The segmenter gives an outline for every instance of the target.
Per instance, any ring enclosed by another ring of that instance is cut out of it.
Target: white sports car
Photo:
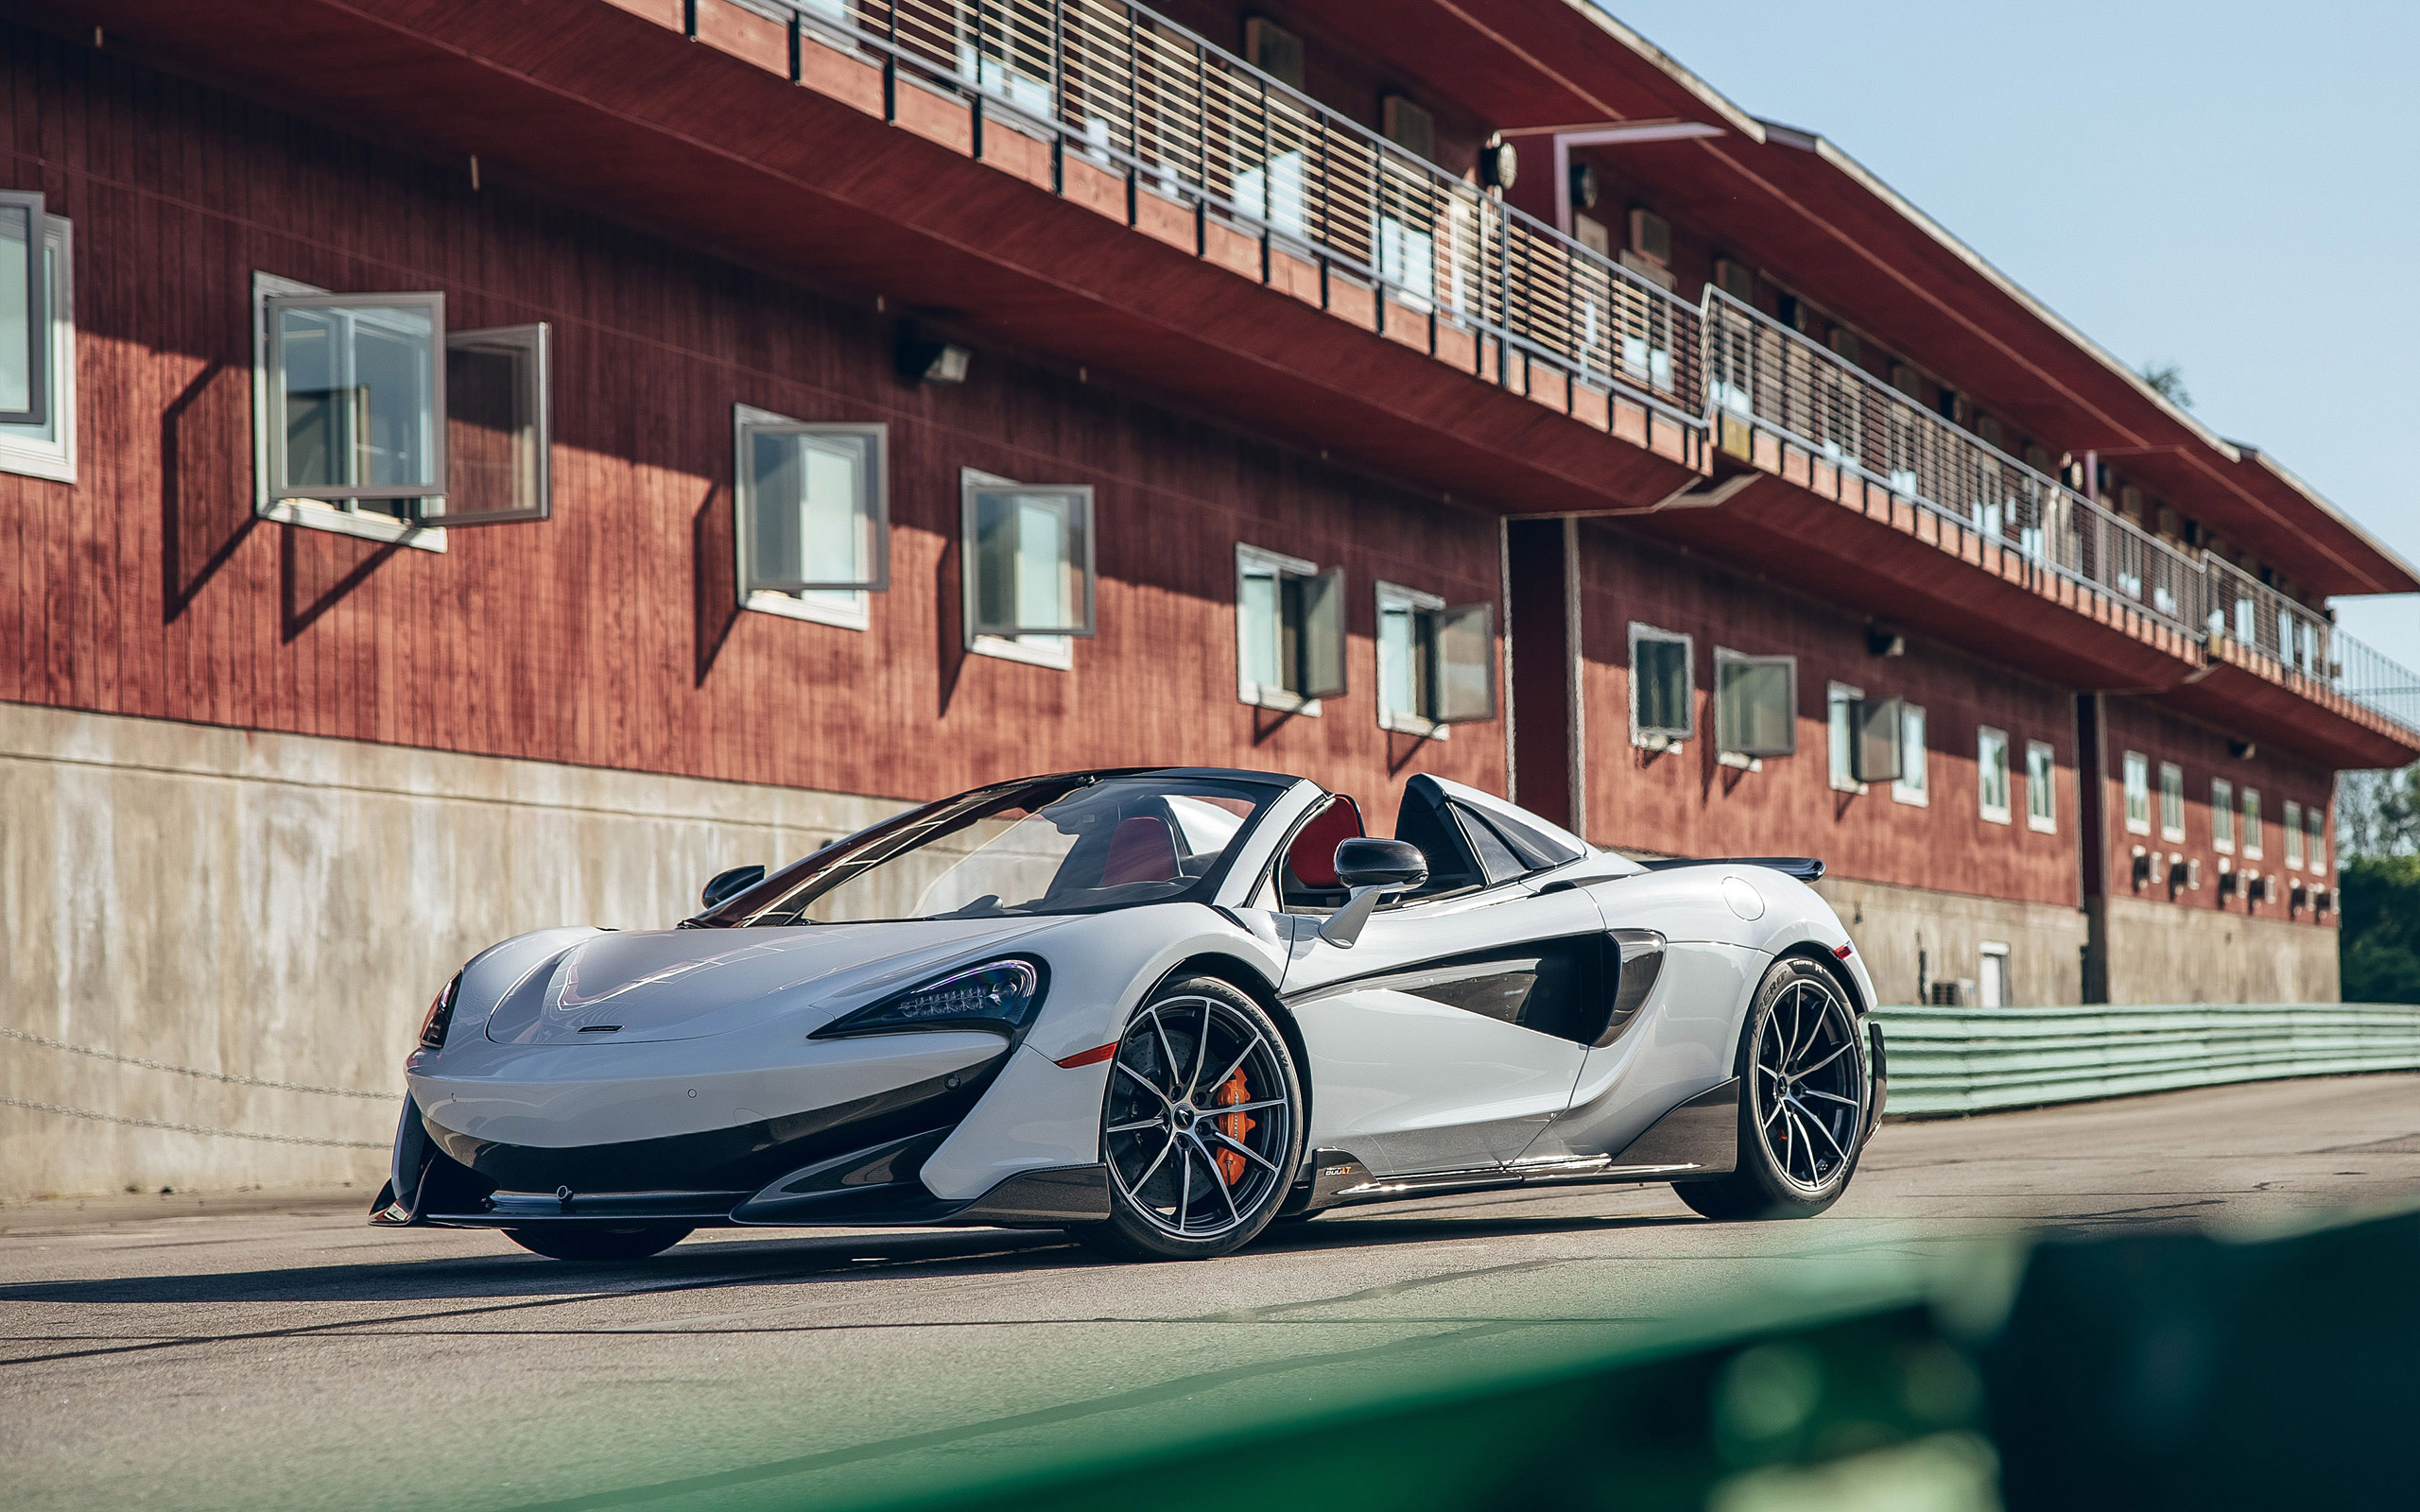
[[[373,1223],[494,1228],[534,1252],[563,1259],[631,1259],[663,1250],[700,1226],[988,1225],[1064,1228],[1120,1257],[1199,1259],[1243,1246],[1269,1225],[1347,1204],[1547,1183],[1669,1181],[1698,1212],[1727,1218],[1812,1215],[1841,1194],[1883,1103],[1882,1044],[1866,1023],[1873,985],[1834,911],[1807,886],[1822,864],[1785,858],[1633,863],[1490,795],[1424,775],[1409,782],[1393,840],[1365,837],[1358,804],[1305,780],[1236,769],[1160,768],[1083,772],[997,783],[902,814],[771,873],[746,867],[713,879],[701,913],[665,932],[545,929],[481,952],[438,995],[407,1066],[410,1091]]]

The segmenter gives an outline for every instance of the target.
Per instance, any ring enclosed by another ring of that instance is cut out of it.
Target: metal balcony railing
[[[1139,196],[1154,196],[1318,266],[1322,282],[1339,276],[1378,292],[1377,319],[1438,321],[1495,340],[1497,364],[1515,352],[1601,391],[1615,389],[1688,427],[1703,425],[1700,309],[1411,152],[1365,129],[1156,13],[1110,0],[742,0],[802,34],[865,56],[883,68],[887,101],[903,86],[930,88],[971,101],[980,127],[1020,130],[1047,142],[1061,184],[1069,160],[1083,161],[1125,179],[1132,220]]]
[[[2201,636],[2206,581],[2199,563],[2179,550],[1984,441],[1837,354],[1718,289],[1708,289],[1705,309],[1710,423],[1725,416],[1789,439],[1814,455],[1882,487],[1918,507],[2014,551],[2036,568],[2128,601],[2150,617],[2188,637]]]
[[[1731,419],[1786,439],[1927,512],[2009,548],[2035,570],[2124,600],[2152,621],[2191,639],[2238,644],[2295,678],[2420,732],[2420,678],[2221,559],[2189,555],[1985,441],[1822,346],[1711,285],[1696,305],[1297,92],[1178,25],[1122,0],[737,0],[789,28],[793,77],[808,37],[876,62],[892,119],[901,87],[928,89],[970,102],[979,143],[987,123],[1046,142],[1060,187],[1071,157],[1124,179],[1131,224],[1148,195],[1259,240],[1265,256],[1279,250],[1317,265],[1322,291],[1338,277],[1373,290],[1379,327],[1405,315],[1428,322],[1431,352],[1441,323],[1471,334],[1474,361],[1485,361],[1491,340],[1503,382],[1513,352],[1590,388],[1622,395],[1702,434]]]

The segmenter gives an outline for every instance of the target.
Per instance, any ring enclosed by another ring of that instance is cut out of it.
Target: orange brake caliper
[[[1219,1089],[1214,1106],[1229,1106],[1252,1101],[1244,1072],[1239,1068],[1231,1079]],[[1247,1170],[1245,1157],[1232,1149],[1221,1149],[1214,1156],[1218,1167],[1228,1185],[1233,1186],[1241,1180]],[[1220,1132],[1239,1144],[1256,1123],[1247,1112],[1218,1115],[1216,1122]]]

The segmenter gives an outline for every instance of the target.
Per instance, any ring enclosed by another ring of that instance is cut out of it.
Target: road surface
[[[494,1234],[366,1228],[366,1198],[226,1215],[0,1209],[0,1503],[26,1512],[60,1508],[776,1507],[958,1484],[1080,1452],[1118,1452],[1302,1408],[1612,1346],[1679,1314],[1771,1305],[1822,1275],[1901,1273],[2037,1225],[2090,1232],[2199,1223],[2253,1229],[2420,1199],[2420,1075],[2266,1083],[1965,1120],[1886,1125],[1848,1196],[1821,1220],[1735,1226],[1696,1219],[1664,1188],[1562,1189],[1325,1215],[1219,1263],[1108,1264],[1046,1232],[708,1233],[642,1265],[574,1268],[526,1255]]]

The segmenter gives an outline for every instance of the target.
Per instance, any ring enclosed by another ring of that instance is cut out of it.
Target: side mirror
[[[717,874],[708,881],[701,892],[702,908],[710,910],[763,879],[767,869],[762,864],[731,868]]]
[[[1340,881],[1351,890],[1347,902],[1331,916],[1319,934],[1322,939],[1340,948],[1351,948],[1385,895],[1417,888],[1427,880],[1428,867],[1424,853],[1416,847],[1406,841],[1361,837],[1340,841],[1335,854],[1335,866]]]

